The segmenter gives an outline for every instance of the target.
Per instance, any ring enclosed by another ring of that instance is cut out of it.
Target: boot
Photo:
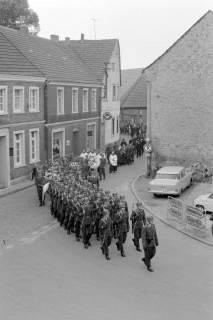
[[[139,246],[138,248],[137,246],[136,250],[140,252],[142,251]]]
[[[122,258],[123,257],[125,257],[125,254],[123,250],[121,253]]]

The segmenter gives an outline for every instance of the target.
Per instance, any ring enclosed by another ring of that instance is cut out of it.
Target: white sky
[[[86,39],[94,39],[94,25],[92,19],[96,19],[95,26],[97,39],[112,38],[118,38],[120,42],[122,68],[134,68],[145,67],[159,56],[205,13],[210,9],[213,10],[213,0],[127,0],[43,0],[29,0],[29,6],[39,15],[41,31],[38,36],[47,37],[51,34],[58,34],[61,40],[68,36],[73,39],[80,39],[80,34],[84,33]]]

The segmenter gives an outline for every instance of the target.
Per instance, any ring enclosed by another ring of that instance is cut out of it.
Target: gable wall
[[[151,107],[149,111],[150,117],[150,133],[154,149],[159,155],[168,159],[178,159],[188,161],[204,161],[208,163],[212,162],[213,152],[213,16],[211,12],[202,20],[165,55],[150,68],[146,74],[148,79],[151,83]]]

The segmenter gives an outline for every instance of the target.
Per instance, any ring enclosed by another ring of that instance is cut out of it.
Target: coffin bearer
[[[152,216],[148,216],[146,219],[146,223],[143,229],[142,234],[142,242],[145,256],[142,260],[147,267],[147,270],[151,272],[153,272],[153,270],[151,267],[151,259],[155,256],[156,250],[156,246],[160,245],[159,244],[155,226],[153,222],[153,218]]]

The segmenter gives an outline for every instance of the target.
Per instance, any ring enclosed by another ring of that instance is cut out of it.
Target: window
[[[57,113],[58,115],[63,114],[64,114],[64,88],[57,88]]]
[[[23,113],[24,111],[24,87],[13,87],[13,109],[14,113]]]
[[[0,86],[0,114],[4,114],[7,113],[7,87],[5,86]]]
[[[115,133],[115,118],[112,118],[112,135],[116,134]]]
[[[39,112],[39,88],[37,87],[30,87],[29,90],[29,111],[32,112]]]
[[[119,116],[117,116],[116,128],[117,130],[116,129],[118,135],[119,131]]]
[[[88,112],[88,89],[83,89],[83,112]]]
[[[32,129],[30,130],[29,131],[29,141],[30,159],[30,163],[32,163],[40,161],[39,143],[39,129]]]
[[[24,131],[17,131],[19,132],[14,132],[14,167],[20,167],[25,165],[25,146]]]
[[[72,112],[74,113],[78,113],[78,90],[77,88],[73,88],[72,91]]]
[[[91,111],[96,111],[96,89],[92,89],[91,98]]]
[[[113,97],[112,97],[114,101],[117,100],[117,87],[115,86],[111,87],[113,88]]]

